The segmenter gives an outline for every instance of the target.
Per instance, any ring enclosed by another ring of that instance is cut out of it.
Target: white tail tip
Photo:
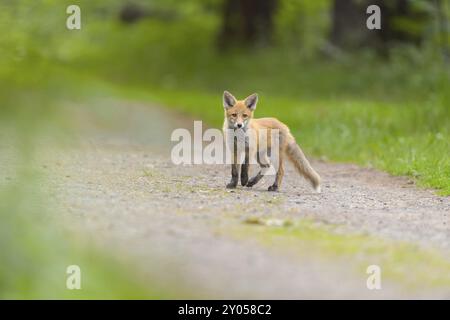
[[[320,185],[316,187],[315,190],[317,193],[321,193],[321,186]]]

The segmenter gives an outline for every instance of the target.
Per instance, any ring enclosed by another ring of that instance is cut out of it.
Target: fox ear
[[[258,100],[258,95],[255,93],[249,96],[245,99],[245,104],[250,110],[254,111],[256,108],[256,107]]]
[[[236,103],[236,99],[232,94],[227,91],[224,91],[223,96],[223,105],[225,109],[227,109],[234,106]]]

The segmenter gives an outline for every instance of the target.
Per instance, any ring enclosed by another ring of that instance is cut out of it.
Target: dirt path
[[[254,216],[298,219],[308,217],[326,224],[338,224],[344,233],[366,233],[389,239],[397,239],[437,248],[446,255],[450,252],[449,197],[438,197],[430,191],[417,189],[404,178],[395,178],[374,170],[362,169],[353,165],[313,162],[324,181],[323,192],[317,195],[289,166],[281,192],[271,194],[265,190],[271,181],[265,181],[251,190],[241,188],[231,191],[224,188],[229,176],[229,169],[223,166],[174,166],[170,160],[170,134],[175,127],[193,128],[192,122],[150,106],[116,102],[105,102],[88,111],[73,114],[79,123],[79,139],[63,151],[55,151],[50,159],[45,159],[47,168],[59,168],[50,174],[49,189],[57,212],[68,219],[94,241],[126,260],[133,259],[141,273],[156,276],[168,284],[192,289],[184,296],[210,298],[363,298],[450,297],[450,290],[434,292],[411,292],[395,285],[385,285],[379,292],[366,289],[366,276],[357,276],[349,270],[347,261],[336,260],[331,264],[309,257],[293,257],[281,250],[269,249],[252,240],[239,240],[230,236],[224,231],[239,225],[246,219]]]

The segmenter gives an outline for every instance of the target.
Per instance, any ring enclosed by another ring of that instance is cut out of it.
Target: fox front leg
[[[233,148],[233,161],[231,165],[231,181],[225,186],[228,188],[236,188],[239,178],[239,173],[238,156],[237,141],[237,137],[234,137]]]
[[[249,148],[248,143],[246,140],[245,153],[245,158],[244,162],[241,166],[241,176],[240,174],[241,184],[242,186],[246,186],[248,182],[249,160]]]
[[[231,181],[225,186],[228,188],[236,188],[236,187],[238,183],[238,169],[239,169],[237,164],[232,164],[231,167]]]
[[[248,174],[249,168],[249,164],[247,163],[245,163],[241,165],[241,173],[240,177],[241,183],[242,186],[246,186],[248,182],[249,179]]]

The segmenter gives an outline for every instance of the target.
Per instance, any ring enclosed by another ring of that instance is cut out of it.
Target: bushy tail
[[[289,159],[293,164],[299,173],[304,176],[308,180],[309,180],[314,188],[317,192],[321,192],[320,182],[321,180],[319,175],[311,166],[309,162],[301,149],[294,140],[288,144],[286,149],[286,153]]]

